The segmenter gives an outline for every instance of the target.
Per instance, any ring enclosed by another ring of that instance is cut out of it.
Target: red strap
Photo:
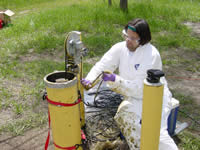
[[[81,136],[82,140],[86,140],[86,136],[83,131],[82,129],[81,132]]]
[[[58,148],[66,150],[76,150],[76,146],[68,147],[62,147],[54,143],[54,145]]]
[[[79,103],[80,103],[81,99],[78,99],[78,101],[74,103],[70,104],[63,103],[57,102],[51,101],[53,100],[48,99],[47,95],[46,97],[47,101],[52,104],[55,105],[60,106],[58,105],[62,106],[66,106],[64,107],[69,106],[73,106]],[[45,150],[49,149],[48,148],[49,143],[50,139],[50,124],[51,120],[50,117],[50,113],[48,109],[48,119],[49,125],[48,134],[45,144]],[[76,146],[68,147],[62,147],[54,143],[54,145],[58,148],[66,150],[74,150],[75,149],[76,150]]]
[[[49,125],[48,134],[45,144],[45,150],[49,149],[48,148],[50,137],[50,121],[51,123],[50,117],[50,113],[48,109],[48,119]]]
[[[67,103],[56,102],[49,99],[47,95],[46,97],[47,101],[51,104],[59,106],[65,106],[66,107],[73,106],[80,103],[81,99],[77,99],[79,100],[74,103],[69,104]]]

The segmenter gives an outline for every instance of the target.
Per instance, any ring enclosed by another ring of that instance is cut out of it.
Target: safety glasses
[[[125,30],[125,28],[122,32],[122,36],[126,41],[127,39],[133,42],[134,41],[139,42],[140,39],[139,38],[129,37]]]

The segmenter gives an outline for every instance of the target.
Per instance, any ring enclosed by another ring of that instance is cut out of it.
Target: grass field
[[[39,126],[43,126],[47,124],[47,110],[46,103],[41,100],[41,96],[45,89],[43,81],[43,77],[47,74],[55,70],[64,70],[64,40],[68,32],[75,30],[82,31],[83,41],[90,51],[88,55],[84,60],[84,74],[87,74],[95,61],[89,64],[88,60],[102,56],[113,44],[122,40],[121,32],[125,24],[130,20],[134,18],[143,18],[148,21],[152,32],[152,42],[160,51],[163,62],[164,68],[168,75],[184,75],[192,77],[200,77],[200,35],[194,33],[192,29],[187,27],[184,23],[189,22],[200,23],[200,0],[139,0],[129,1],[128,12],[124,12],[119,9],[119,0],[113,0],[113,5],[109,8],[106,0],[76,0],[72,1],[68,0],[14,0],[10,1],[6,0],[0,0],[0,9],[10,9],[16,13],[12,18],[12,26],[6,27],[0,30],[0,127],[0,135],[6,133],[16,135],[21,135],[31,129]],[[180,142],[178,144],[181,150],[200,150],[200,125],[189,119],[187,115],[180,114],[180,119],[190,123],[190,127],[184,132],[177,136]],[[199,122],[200,108],[199,98],[194,98],[191,93],[184,92],[184,88],[181,90],[172,89],[174,96],[180,100],[181,105],[180,109],[188,114],[193,118]],[[190,83],[183,82],[185,87],[191,86]],[[193,90],[195,94],[199,92],[198,88]],[[193,85],[199,86],[194,80]],[[181,81],[171,81],[179,83]]]

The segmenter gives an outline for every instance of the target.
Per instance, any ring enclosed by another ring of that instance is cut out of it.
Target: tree
[[[112,5],[112,0],[108,0],[109,7],[110,6]]]
[[[128,9],[128,0],[120,0],[120,7],[123,11],[127,11]]]

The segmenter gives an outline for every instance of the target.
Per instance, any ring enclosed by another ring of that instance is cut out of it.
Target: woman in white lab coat
[[[105,53],[101,60],[95,64],[95,65],[88,74],[86,78],[81,80],[84,87],[90,87],[92,82],[100,74],[104,71],[108,71],[113,72],[111,73],[104,73],[102,79],[107,82],[111,89],[123,95],[124,99],[120,105],[117,112],[115,116],[115,120],[124,136],[131,150],[139,150],[142,114],[143,87],[143,82],[147,75],[147,69],[158,69],[162,70],[162,64],[159,52],[150,42],[151,38],[151,34],[148,23],[142,19],[135,19],[127,23],[123,32],[126,41],[118,43],[111,47],[111,49]],[[160,133],[160,139],[159,150],[178,150],[178,149],[172,138],[168,135],[167,128],[167,119],[170,112],[169,102],[171,101],[172,97],[171,93],[167,86],[167,82],[163,76],[160,81],[164,83],[164,93],[163,100],[162,117]],[[113,73],[117,69],[118,68],[119,72],[119,76]]]

